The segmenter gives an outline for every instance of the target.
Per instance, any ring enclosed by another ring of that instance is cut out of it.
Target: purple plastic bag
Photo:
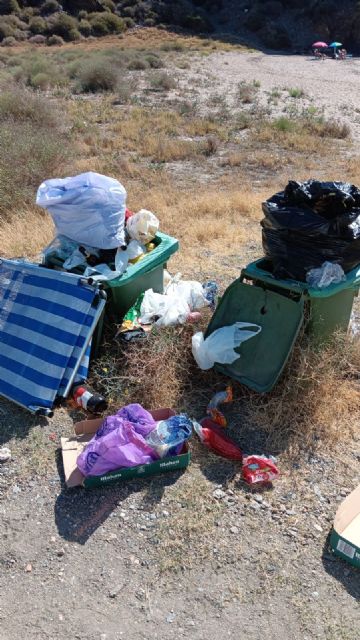
[[[138,404],[133,404],[122,408],[116,415],[107,417],[91,440],[77,459],[77,464],[81,472],[86,476],[97,476],[124,467],[130,467],[152,462],[157,456],[152,447],[147,444],[144,437],[148,435],[155,427],[156,423],[151,414],[144,409]]]

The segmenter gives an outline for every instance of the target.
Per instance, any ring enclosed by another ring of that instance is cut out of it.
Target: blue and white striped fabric
[[[86,377],[89,354],[89,342],[105,303],[98,293],[97,289],[89,285],[76,275],[47,269],[30,263],[0,259],[0,395],[5,397],[32,411],[45,411],[50,410],[57,395],[66,397],[78,371],[82,378]]]

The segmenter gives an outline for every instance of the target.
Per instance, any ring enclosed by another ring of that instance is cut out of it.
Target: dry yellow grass
[[[16,215],[9,221],[3,222],[0,226],[0,244],[2,256],[9,258],[14,257],[24,257],[33,258],[50,242],[54,235],[54,227],[50,215],[41,212],[37,207],[25,209]]]

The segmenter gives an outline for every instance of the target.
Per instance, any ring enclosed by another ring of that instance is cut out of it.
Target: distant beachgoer
[[[347,53],[347,52],[345,48],[341,49],[340,48],[339,55],[341,60],[342,60],[346,59]]]

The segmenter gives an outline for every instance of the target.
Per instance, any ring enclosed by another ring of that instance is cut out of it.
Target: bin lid
[[[253,323],[261,326],[262,330],[252,338],[241,344],[237,350],[240,358],[231,364],[225,365],[216,363],[215,368],[222,373],[259,392],[266,392],[271,390],[277,381],[288,359],[304,319],[304,301],[302,297],[297,301],[283,295],[255,285],[246,284],[239,278],[231,284],[225,292],[206,331],[205,338],[218,328],[231,325],[238,321]]]

